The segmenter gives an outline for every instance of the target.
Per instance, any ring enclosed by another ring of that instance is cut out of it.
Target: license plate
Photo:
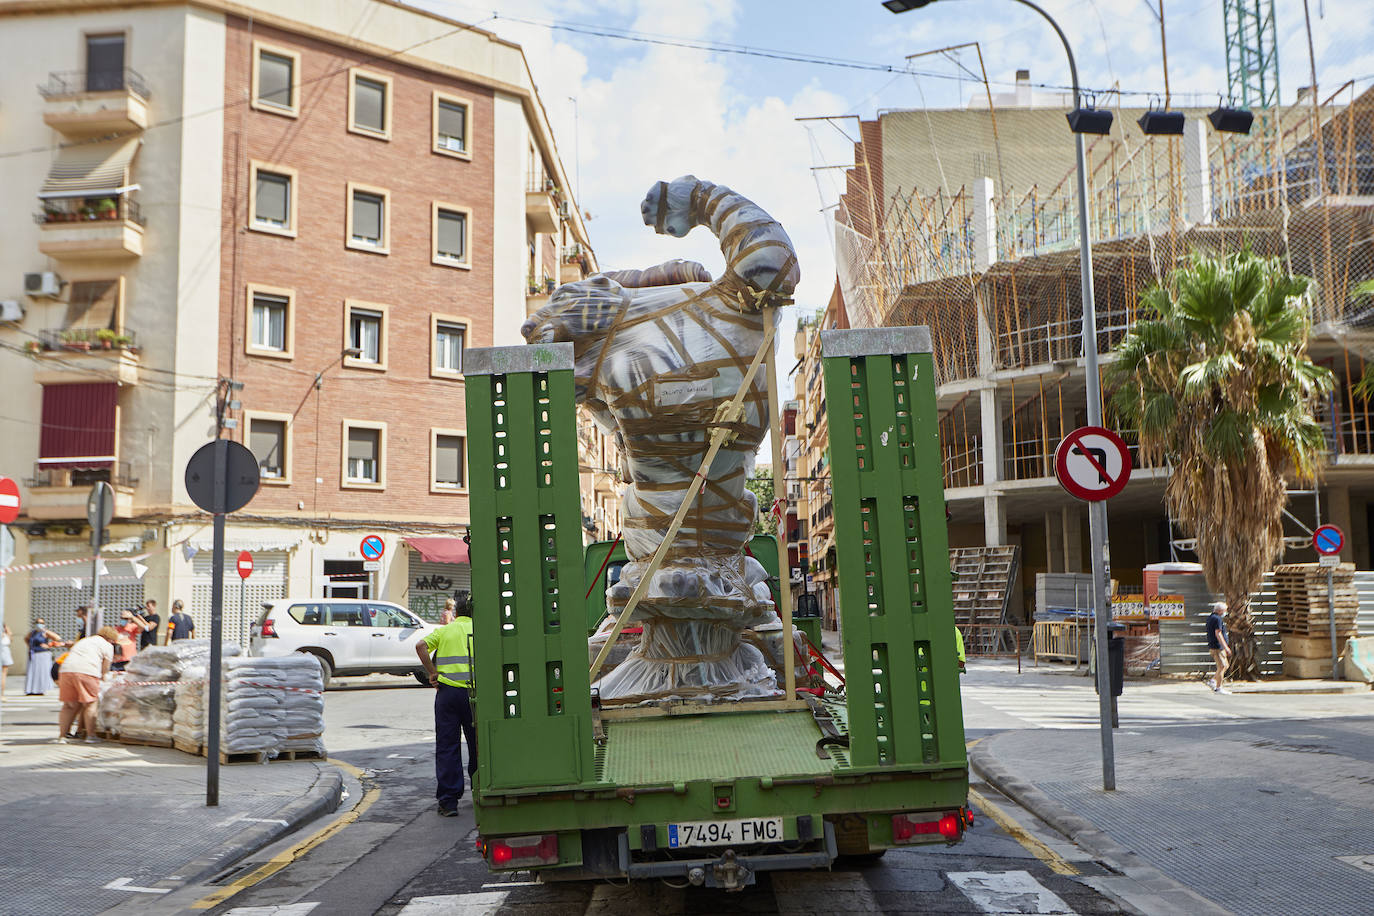
[[[692,822],[668,825],[668,844],[670,848],[780,842],[784,839],[782,818],[751,819]]]

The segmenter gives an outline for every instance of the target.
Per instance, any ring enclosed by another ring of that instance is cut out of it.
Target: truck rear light
[[[263,620],[261,625],[259,635],[263,637],[272,638],[277,638],[279,634],[275,633],[274,622],[271,618]]]
[[[934,820],[918,821],[905,814],[897,814],[892,817],[892,827],[893,841],[898,844],[920,842],[922,837],[937,834],[949,840],[957,839],[961,834],[964,824],[964,812],[946,814]]]
[[[494,839],[486,844],[486,851],[494,867],[509,867],[556,864],[559,860],[557,834],[540,835]]]

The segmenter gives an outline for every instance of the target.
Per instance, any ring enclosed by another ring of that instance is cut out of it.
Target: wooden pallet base
[[[125,735],[121,735],[111,739],[126,745],[165,748],[169,748],[173,746],[173,741],[169,738],[152,738],[134,737]]]
[[[197,756],[205,756],[204,744],[173,738],[173,746],[177,749],[189,754]]]
[[[315,750],[285,750],[280,752],[277,757],[273,758],[274,761],[303,760],[322,760],[327,759],[327,753]]]
[[[247,764],[264,763],[267,759],[267,751],[235,752],[225,752],[221,751],[219,755],[220,763],[224,765]]]

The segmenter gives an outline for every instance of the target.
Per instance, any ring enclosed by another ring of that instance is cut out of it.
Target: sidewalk
[[[324,761],[301,761],[220,767],[219,807],[206,808],[206,760],[171,749],[121,745],[115,742],[54,744],[59,704],[54,690],[44,697],[23,697],[23,679],[10,677],[0,725],[0,820],[7,852],[0,859],[0,916],[86,916],[136,899],[151,898],[186,883],[212,875],[339,805],[343,780],[338,770]]]
[[[1127,721],[1114,733],[1116,792],[1103,791],[1101,736],[1097,729],[1035,729],[1001,732],[979,741],[970,751],[971,766],[988,781],[1081,846],[1129,876],[1170,878],[1238,916],[1369,911],[1374,893],[1374,699],[1365,688],[1362,695],[1332,699],[1342,707],[1322,717],[1303,718],[1303,697],[1256,697],[1246,702],[1293,703],[1294,716],[1135,728]]]

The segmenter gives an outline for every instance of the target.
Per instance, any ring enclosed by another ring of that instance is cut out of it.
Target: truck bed
[[[605,722],[606,742],[595,753],[597,780],[621,786],[647,786],[706,779],[734,779],[754,777],[800,777],[832,774],[837,761],[818,757],[815,744],[823,735],[808,709],[707,715],[611,720]]]

